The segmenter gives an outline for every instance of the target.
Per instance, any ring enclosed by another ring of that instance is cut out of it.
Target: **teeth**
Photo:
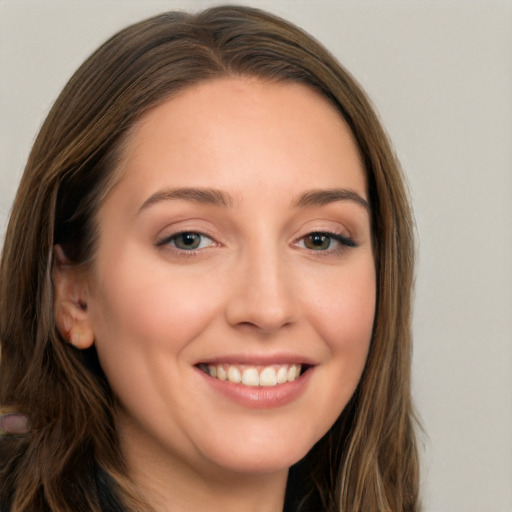
[[[276,375],[276,379],[278,384],[281,384],[287,381],[287,367],[285,366],[283,366],[279,368]]]
[[[300,376],[301,372],[301,364],[296,364],[274,365],[261,368],[222,364],[216,365],[204,365],[202,364],[198,366],[209,375],[220,380],[235,383],[240,383],[247,386],[253,386],[268,387],[287,382],[292,382]]]
[[[242,379],[240,370],[236,367],[234,366],[230,366],[227,372],[227,376],[229,381],[235,383],[240,383]]]
[[[244,369],[242,376],[242,383],[249,386],[259,386],[260,382],[260,377],[258,371],[254,368]]]
[[[227,380],[227,373],[223,366],[219,365],[219,366],[214,368],[216,368],[216,375],[212,374],[214,373],[210,373],[211,376],[214,377],[216,376],[218,379],[223,381]]]
[[[273,386],[277,384],[277,380],[276,371],[273,367],[266,367],[261,373],[259,377],[259,382],[261,386]]]
[[[287,380],[289,381],[293,381],[297,378],[298,374],[298,368],[295,366],[297,365],[292,365],[289,369],[287,373]]]

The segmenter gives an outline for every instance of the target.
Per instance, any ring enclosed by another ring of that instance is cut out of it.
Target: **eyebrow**
[[[139,209],[139,213],[144,210],[157,203],[162,201],[179,200],[183,200],[200,204],[207,204],[226,207],[232,207],[234,203],[234,198],[229,194],[220,190],[209,188],[172,188],[159,191],[150,196],[142,205]]]
[[[232,195],[221,190],[210,188],[201,188],[185,187],[183,188],[172,188],[159,191],[151,195],[142,205],[139,209],[139,213],[144,210],[155,204],[163,201],[178,200],[183,200],[200,204],[207,204],[224,207],[233,207],[235,201]],[[370,211],[370,206],[367,200],[355,192],[346,189],[338,188],[332,189],[321,189],[308,191],[298,197],[293,203],[294,206],[302,208],[317,206],[323,206],[334,202],[343,201],[352,201],[362,206],[368,211]]]
[[[364,207],[369,213],[370,209],[369,202],[360,195],[353,191],[340,188],[334,188],[332,189],[322,189],[309,191],[303,194],[295,201],[294,205],[298,207],[302,207],[323,206],[334,202],[343,201],[352,201]]]

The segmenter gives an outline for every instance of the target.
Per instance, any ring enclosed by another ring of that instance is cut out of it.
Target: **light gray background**
[[[407,173],[417,221],[419,255],[414,324],[415,346],[413,366],[414,395],[426,433],[423,439],[423,490],[425,509],[430,512],[512,512],[512,64],[512,1],[497,1],[311,1],[271,0],[246,2],[275,12],[302,26],[324,43],[363,84],[380,112]],[[32,141],[48,109],[70,75],[89,53],[110,35],[127,24],[162,11],[177,8],[195,10],[222,2],[190,0],[186,1],[78,1],[0,0],[0,233],[2,239],[10,205]]]

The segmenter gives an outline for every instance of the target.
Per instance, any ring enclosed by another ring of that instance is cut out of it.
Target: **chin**
[[[290,439],[290,435],[285,439],[269,439],[264,436],[257,439],[247,439],[242,443],[229,443],[228,446],[215,444],[206,456],[219,467],[232,472],[242,474],[270,474],[287,470],[293,465],[306,456],[317,440]]]

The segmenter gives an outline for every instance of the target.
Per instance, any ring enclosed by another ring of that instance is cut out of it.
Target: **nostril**
[[[262,337],[268,337],[283,329],[285,329],[293,324],[293,321],[286,318],[278,318],[267,316],[262,316],[259,318],[254,318],[254,321],[241,321],[236,324],[236,328],[241,331],[249,332],[253,331]]]
[[[228,323],[232,326],[242,330],[258,332],[263,335],[271,334],[295,322],[298,313],[296,300],[288,287],[283,284],[277,277],[273,279],[261,271],[258,279],[253,276],[245,281],[235,289],[226,306],[225,312]]]

